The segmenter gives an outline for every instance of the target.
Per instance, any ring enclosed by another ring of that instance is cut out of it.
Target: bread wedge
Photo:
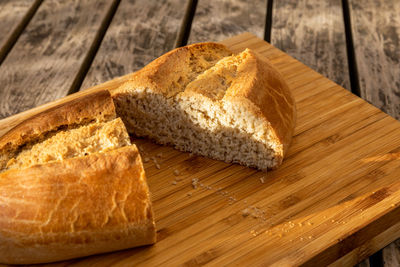
[[[232,162],[264,170],[276,168],[281,164],[291,141],[294,129],[296,114],[295,104],[289,88],[280,74],[266,59],[249,49],[235,55],[222,44],[214,43],[200,43],[176,49],[160,57],[132,75],[130,80],[111,92],[116,105],[117,113],[123,120],[129,132],[138,136],[148,137],[161,144],[169,144],[182,151],[188,151],[201,155],[228,162]]]

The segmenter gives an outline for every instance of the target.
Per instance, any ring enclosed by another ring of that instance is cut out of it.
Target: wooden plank
[[[360,88],[361,97],[395,118],[400,119],[400,17],[400,2],[388,0],[374,1],[375,0],[359,1],[349,0],[349,3],[352,31]]]
[[[113,1],[98,0],[81,1],[77,0],[69,1],[46,0],[39,8],[29,24],[17,42],[0,67],[0,83],[2,87],[0,94],[0,118],[8,116],[64,96],[74,87],[81,68],[85,63],[95,41],[103,22],[114,4]]]
[[[400,123],[284,53],[250,34],[243,34],[223,42],[234,51],[238,52],[248,47],[266,56],[275,67],[279,69],[289,85],[296,101],[298,114],[295,136],[287,157],[279,169],[266,173],[240,166],[189,155],[165,146],[160,146],[144,139],[136,140],[143,157],[155,157],[162,168],[158,169],[152,160],[144,164],[154,205],[159,240],[154,246],[144,247],[55,264],[55,266],[76,265],[147,265],[151,266],[200,265],[208,263],[215,265],[285,265],[345,263],[356,263],[400,236],[398,219],[400,215],[400,183],[398,179],[400,172]],[[125,76],[102,86],[111,90],[129,77]],[[246,208],[258,210],[255,216],[244,217],[242,211]],[[193,178],[198,178],[203,185],[194,190],[191,184]],[[12,119],[0,121],[0,129],[7,129]],[[77,93],[89,94],[99,87]],[[173,175],[174,170],[179,170],[180,176]],[[264,177],[264,183],[259,182]]]
[[[400,239],[397,240],[386,247],[384,248],[382,252],[383,256],[383,266],[389,267],[400,266]]]
[[[195,12],[189,37],[188,43],[203,42],[211,40],[220,41],[229,37],[245,32],[250,32],[262,39],[264,35],[266,16],[267,0],[260,0],[250,1],[244,0],[224,1],[226,0],[218,1],[199,0]]]
[[[81,87],[84,89],[137,70],[141,68],[152,60],[175,47],[178,34],[181,26],[188,1],[180,0],[158,1],[159,0],[134,1],[122,0],[102,42],[101,46]]]
[[[341,0],[306,1],[306,0],[293,1],[287,0],[282,0],[278,1],[273,1],[271,37],[271,44],[279,48],[308,66],[350,91],[350,83],[347,59],[345,32]]]
[[[41,2],[40,0],[4,0],[0,2],[0,64],[6,56],[8,52],[11,48],[19,36],[21,32],[25,26],[29,21],[31,17]]]

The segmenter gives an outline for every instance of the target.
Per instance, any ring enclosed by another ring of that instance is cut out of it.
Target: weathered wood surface
[[[7,56],[0,67],[0,83],[2,87],[0,91],[0,119],[64,96],[72,89],[76,82],[76,78],[85,62],[94,41],[103,21],[113,4],[113,1],[97,0],[79,1],[81,0],[68,1],[48,0],[43,2],[11,51]]]
[[[193,19],[190,33],[188,43],[211,41],[220,41],[229,37],[245,32],[250,32],[262,39],[264,35],[266,16],[267,0],[256,0],[252,1],[242,0],[236,0],[232,1],[228,0],[219,0],[215,1],[203,0],[199,0],[196,9]]]
[[[382,252],[383,256],[383,266],[387,267],[391,267],[400,266],[400,239],[397,240],[389,245],[390,246],[385,247]]]
[[[166,52],[175,48],[176,42],[183,20],[187,7],[188,1],[184,0],[171,0],[167,1],[149,0],[144,1],[122,0],[120,3],[116,12],[87,75],[80,89],[84,89],[137,70],[141,68],[148,63]]]
[[[342,0],[329,0],[315,1],[301,0],[297,1],[285,0],[273,1],[271,39],[271,44],[284,51],[308,66],[332,80],[346,89],[350,90],[350,82],[347,58],[345,28],[343,19],[342,4]]]
[[[384,0],[377,1],[373,0],[360,1],[354,0],[349,0],[351,24],[360,88],[361,97],[397,119],[400,119],[400,1]]]
[[[23,29],[24,25],[27,23],[41,1],[37,0],[2,0],[0,4],[0,65],[3,60],[10,49],[20,34]]]
[[[333,263],[339,266],[354,264],[395,239],[400,232],[400,183],[398,179],[400,171],[400,123],[277,49],[248,33],[223,42],[235,52],[248,47],[264,55],[280,70],[293,92],[298,110],[298,120],[293,141],[283,165],[278,169],[267,174],[248,168],[182,153],[169,147],[159,146],[143,139],[137,141],[144,157],[155,157],[161,169],[152,160],[144,164],[154,205],[159,241],[153,246],[134,249],[55,264],[53,266],[77,265],[173,265],[199,265],[207,263],[218,265],[234,264],[251,266],[260,264],[295,265],[306,263],[316,266]],[[243,216],[243,209],[256,206],[255,218]],[[195,190],[192,186],[192,178],[199,178],[201,186]],[[113,89],[121,83],[121,79],[104,86]],[[3,120],[0,124],[0,130],[9,127]],[[78,94],[89,93],[97,89],[89,89]],[[177,177],[172,173],[177,169],[181,172]]]

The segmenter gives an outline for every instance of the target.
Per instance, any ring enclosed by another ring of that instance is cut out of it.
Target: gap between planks
[[[15,27],[8,36],[6,35],[7,40],[3,41],[3,45],[0,48],[0,66],[18,39],[21,34],[28,24],[34,15],[41,4],[43,0],[35,0],[31,6],[26,13]],[[15,14],[11,14],[12,9],[8,15],[13,15]],[[12,27],[14,25],[7,25],[8,27]]]

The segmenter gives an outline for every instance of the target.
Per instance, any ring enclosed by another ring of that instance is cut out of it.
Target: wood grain
[[[298,108],[298,120],[293,141],[286,159],[279,169],[266,173],[233,164],[229,164],[180,152],[169,147],[156,145],[144,139],[135,140],[144,158],[153,156],[161,168],[157,168],[153,160],[146,162],[145,167],[154,206],[157,226],[158,242],[153,246],[133,249],[54,264],[52,266],[76,266],[101,264],[118,266],[135,265],[163,266],[212,264],[217,266],[233,264],[250,266],[257,265],[321,265],[346,263],[353,264],[367,257],[399,236],[400,196],[400,123],[346,90],[275,48],[250,34],[243,34],[223,42],[232,50],[238,52],[248,47],[264,55],[279,69],[291,88]],[[110,89],[119,85],[127,76],[100,86]],[[7,129],[12,119],[0,121],[0,129]],[[192,188],[192,178],[200,179],[198,188]],[[243,209],[250,209],[254,215],[243,216]],[[98,87],[77,94],[88,94],[102,87]],[[179,176],[174,175],[174,170],[179,170]],[[30,116],[28,112],[22,117]],[[65,101],[75,96],[71,95]]]
[[[122,0],[102,42],[101,46],[81,87],[84,89],[137,70],[141,68],[149,62],[175,47],[177,37],[181,26],[188,1],[182,0],[170,0],[166,1],[148,0],[144,1]]]
[[[192,23],[192,27],[190,33],[188,43],[203,42],[211,40],[220,41],[229,37],[245,32],[250,32],[263,39],[266,19],[267,0],[256,0],[252,1],[240,0],[219,0],[215,1],[199,0]]]
[[[3,60],[14,43],[19,36],[24,27],[39,5],[41,1],[37,0],[4,0],[0,2],[0,65]]]
[[[370,0],[360,2],[358,1],[349,0],[352,30],[360,87],[361,97],[395,118],[400,119],[400,14],[400,1],[382,0],[378,1]]]
[[[41,4],[35,15],[14,46],[0,67],[0,83],[2,87],[0,94],[0,118],[8,116],[64,96],[69,92],[83,64],[102,23],[113,2],[104,0],[100,1],[91,0],[85,1],[66,1],[48,0]]]
[[[287,0],[282,0],[278,1],[273,1],[271,37],[271,44],[279,48],[308,66],[345,88],[350,90],[350,86],[349,71],[347,61],[347,57],[345,33],[341,0],[306,1],[306,0],[293,1]]]

